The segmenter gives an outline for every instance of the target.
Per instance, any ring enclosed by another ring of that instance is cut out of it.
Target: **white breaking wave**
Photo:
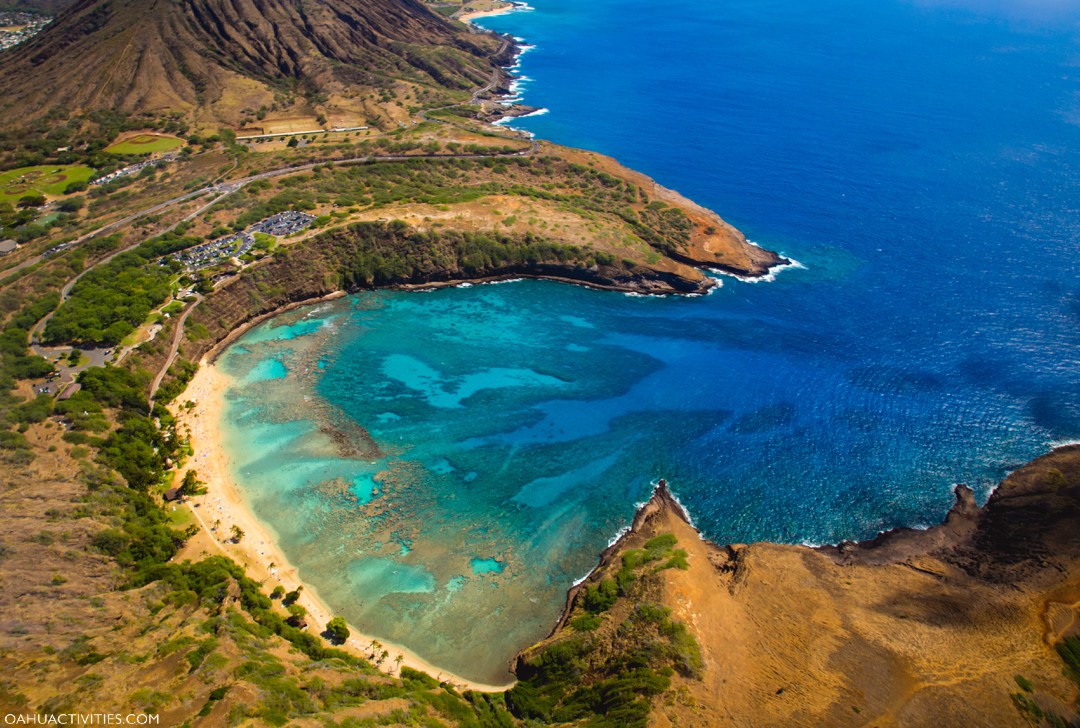
[[[791,269],[797,269],[808,270],[807,266],[796,260],[782,253],[778,254],[788,262],[771,268],[766,275],[755,277],[739,275],[725,270],[709,268],[709,272],[722,276],[733,278],[742,282],[747,283],[775,282],[779,273],[784,270]],[[762,247],[748,240],[748,242],[756,247]]]
[[[517,119],[521,119],[534,116],[538,116],[550,113],[550,110],[546,108],[540,108],[533,112],[516,116],[512,115],[505,116],[491,123],[498,125],[508,125]],[[531,136],[532,136],[532,132],[526,132]],[[517,130],[521,132],[525,130]]]
[[[583,576],[573,582],[572,586],[575,587],[581,584],[586,581],[596,568],[592,569]]]
[[[696,530],[698,530],[696,525],[689,511],[674,492],[669,491],[671,496],[679,506],[689,525]]]
[[[625,535],[631,530],[631,526],[627,525],[618,530],[614,536],[608,541],[605,548],[609,548],[613,546]]]

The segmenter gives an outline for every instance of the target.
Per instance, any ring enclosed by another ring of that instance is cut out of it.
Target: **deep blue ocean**
[[[981,501],[1007,472],[1080,432],[1080,5],[1050,0],[919,2],[903,0],[673,0],[661,6],[636,0],[531,0],[532,9],[480,21],[533,45],[519,60],[521,100],[550,112],[512,122],[542,138],[607,154],[718,212],[756,242],[800,263],[763,283],[724,278],[724,288],[704,298],[638,298],[537,281],[419,293],[371,293],[264,325],[232,348],[222,364],[240,378],[229,399],[235,427],[230,445],[242,485],[260,516],[274,527],[301,575],[353,623],[471,678],[498,681],[512,652],[543,635],[557,616],[567,587],[588,570],[658,477],[667,478],[703,533],[717,541],[835,542],[898,526],[927,526],[943,518],[957,482],[973,485]],[[309,393],[363,431],[380,454],[348,460],[333,455],[285,393],[299,361],[318,368]]]

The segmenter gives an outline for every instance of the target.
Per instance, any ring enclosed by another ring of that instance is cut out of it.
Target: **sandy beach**
[[[478,18],[494,16],[505,14],[514,11],[518,6],[512,3],[506,3],[497,7],[489,9],[464,13],[457,18],[460,20],[469,23]]]
[[[186,505],[203,531],[177,557],[195,559],[216,553],[224,554],[243,565],[250,577],[261,583],[268,594],[278,584],[289,592],[301,585],[297,572],[278,547],[271,531],[250,512],[230,476],[229,459],[220,444],[218,424],[221,420],[224,393],[229,383],[227,376],[216,367],[204,361],[184,393],[179,396],[172,408],[180,424],[180,430],[189,436],[194,454],[177,476],[178,483],[187,469],[194,469],[200,479],[207,483],[208,494],[186,500]],[[365,634],[350,623],[351,636],[343,648],[374,663],[371,655],[385,651],[389,653],[377,666],[387,674],[397,675],[402,665],[422,671],[459,689],[492,692],[505,690],[510,685],[491,685],[473,682],[431,664],[405,648]],[[298,603],[307,610],[309,630],[320,633],[334,615],[310,585],[305,584]],[[235,524],[245,533],[239,544],[231,543],[231,530]],[[181,405],[189,401],[195,402],[195,407],[189,410]]]

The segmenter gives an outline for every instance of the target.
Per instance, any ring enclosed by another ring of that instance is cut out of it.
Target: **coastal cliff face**
[[[661,587],[651,596],[685,624],[700,646],[703,668],[699,675],[673,674],[671,687],[653,702],[648,724],[660,726],[774,725],[797,726],[1039,725],[1049,713],[1075,722],[1077,689],[1055,647],[1080,631],[1080,446],[1061,448],[1015,472],[1000,485],[983,509],[976,508],[968,488],[957,489],[957,502],[942,525],[925,531],[897,530],[870,541],[817,549],[765,543],[719,547],[701,539],[667,491],[660,490],[636,517],[633,530],[604,554],[597,571],[569,595],[567,613],[552,637],[519,657],[519,676],[547,647],[576,638],[571,619],[584,613],[589,590],[617,573],[625,554],[669,533],[686,552],[687,569],[663,569]]]
[[[703,293],[709,287],[704,278],[683,275],[679,272],[645,267],[630,269],[623,265],[597,265],[583,250],[515,237],[475,237],[451,232],[434,238],[406,227],[380,223],[362,223],[323,235],[284,253],[222,286],[205,300],[193,316],[196,325],[201,324],[210,332],[188,347],[193,358],[243,324],[288,305],[315,299],[340,290],[353,291],[368,288],[408,287],[524,276],[561,280],[620,290],[654,293]],[[477,245],[488,247],[489,242],[493,252],[476,265],[468,263],[460,253]]]
[[[239,327],[281,308],[341,291],[443,285],[454,282],[529,277],[565,281],[613,290],[652,294],[703,294],[717,284],[703,269],[718,269],[746,276],[761,276],[785,261],[780,256],[749,243],[741,233],[713,213],[606,157],[544,144],[539,156],[476,160],[415,160],[405,164],[338,167],[291,179],[250,194],[243,205],[270,204],[281,194],[302,194],[318,185],[386,201],[356,215],[354,222],[278,248],[272,257],[221,283],[193,313],[182,354],[192,363]],[[402,199],[400,189],[412,189],[411,197]],[[228,225],[228,209],[219,222]]]

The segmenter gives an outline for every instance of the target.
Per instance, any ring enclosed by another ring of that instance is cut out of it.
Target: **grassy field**
[[[116,154],[146,154],[171,151],[184,145],[184,141],[174,136],[155,134],[140,134],[110,145],[105,151]]]
[[[94,169],[79,165],[48,165],[46,166],[24,167],[0,173],[0,202],[16,203],[23,196],[37,194],[56,196],[63,194],[65,187],[74,182],[86,182],[94,173]]]

